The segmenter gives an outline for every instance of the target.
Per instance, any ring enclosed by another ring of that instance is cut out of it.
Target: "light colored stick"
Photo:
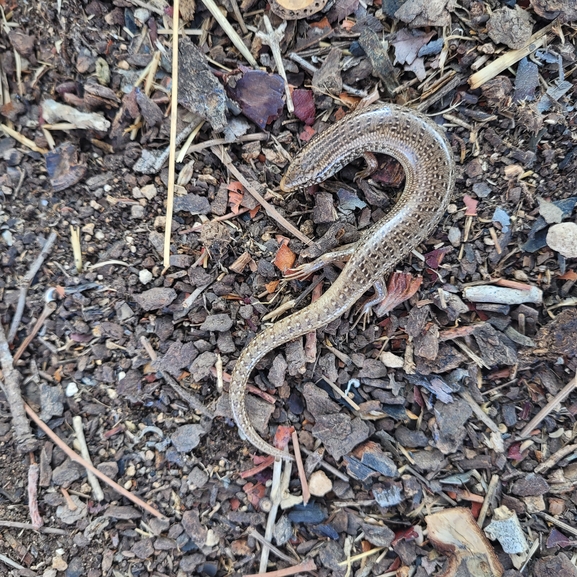
[[[135,495],[125,489],[96,468],[84,459],[73,450],[51,429],[43,422],[31,407],[24,403],[24,407],[28,415],[65,454],[72,460],[80,464],[110,486],[117,492],[156,517],[162,519],[166,519],[159,511]]]
[[[218,145],[232,144],[224,138],[216,138],[199,143],[190,145],[186,151],[186,154],[188,154]],[[253,134],[246,134],[235,139],[235,143],[241,142],[264,141],[268,140],[269,135],[264,133],[255,133]]]
[[[276,459],[273,466],[273,474],[271,486],[271,500],[272,504],[268,515],[264,538],[265,540],[270,542],[272,539],[274,525],[282,497],[281,484],[281,477],[283,461],[280,459]],[[268,545],[264,545],[261,554],[259,572],[265,573],[268,563],[270,549]],[[290,466],[290,462],[286,464]]]
[[[15,130],[5,125],[0,123],[0,129],[4,131],[8,135],[12,137],[23,145],[29,148],[34,151],[42,154],[46,154],[49,150],[42,148],[38,147],[34,142],[21,134]]]
[[[541,423],[541,421],[563,402],[577,386],[577,374],[558,394],[553,397],[523,429],[519,434],[519,438],[522,439],[529,436],[532,431]]]
[[[35,463],[31,463],[29,468],[28,479],[28,500],[29,512],[33,529],[36,530],[43,526],[43,520],[39,512],[37,497],[37,490],[39,475],[39,466]]]
[[[266,13],[263,17],[265,25],[266,33],[259,31],[256,34],[262,41],[270,47],[277,69],[278,74],[283,78],[284,82],[287,110],[291,115],[294,111],[294,106],[283,62],[282,61],[282,55],[280,47],[280,43],[283,38],[287,24],[284,20],[276,30],[274,30]]]
[[[488,509],[495,493],[498,485],[499,479],[499,475],[492,475],[484,500],[477,522],[480,528],[482,528],[487,515]]]
[[[291,436],[293,444],[293,447],[299,478],[301,482],[302,494],[303,500],[303,504],[306,505],[310,499],[310,493],[306,476],[304,469],[297,432],[294,430]]]
[[[45,259],[51,250],[57,236],[56,232],[52,232],[46,241],[41,251],[20,283],[20,292],[16,310],[8,334],[8,342],[12,343],[16,334],[25,306],[27,292],[30,285]]]
[[[557,23],[554,21],[531,36],[525,47],[507,52],[476,73],[470,76],[468,82],[472,90],[478,88],[507,68],[511,66],[540,47],[546,42],[548,34]]]
[[[226,150],[222,147],[210,147],[214,153],[223,163],[227,168],[247,190],[263,207],[269,216],[279,223],[301,241],[308,245],[313,244],[313,241],[303,234],[279,213],[273,205],[267,202],[264,198],[237,168],[233,163],[231,158]]]
[[[222,28],[234,45],[245,58],[249,64],[255,68],[259,68],[258,64],[243,41],[242,39],[234,29],[220,9],[213,0],[203,0],[204,4],[218,23]]]
[[[175,32],[172,36],[172,80],[171,103],[170,141],[169,152],[169,168],[167,192],[167,203],[165,229],[164,244],[164,270],[168,270],[170,266],[170,252],[171,230],[174,199],[175,169],[178,101],[178,74],[179,4],[180,0],[174,0],[172,27]]]
[[[77,440],[80,446],[80,453],[86,461],[92,463],[90,454],[86,442],[83,430],[82,416],[73,416],[73,426]],[[95,500],[99,502],[104,499],[104,494],[97,478],[90,470],[87,470],[87,478],[92,488]]]
[[[31,523],[26,523],[0,520],[0,526],[5,527],[9,527],[22,529],[35,530],[41,533],[69,536],[69,532],[64,530],[55,528],[47,527],[42,527],[38,529],[35,529]]]
[[[571,444],[561,448],[535,468],[534,472],[538,474],[546,471],[556,464],[562,459],[566,456],[575,451],[577,451],[577,444]]]
[[[577,537],[577,529],[570,525],[546,513],[542,512],[538,512],[537,514],[549,522],[559,527],[565,531]]]
[[[468,403],[475,414],[489,429],[495,433],[501,435],[498,425],[486,414],[476,402],[468,391],[461,391],[460,396]]]

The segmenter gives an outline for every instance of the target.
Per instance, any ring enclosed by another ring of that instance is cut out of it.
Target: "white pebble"
[[[76,383],[74,382],[70,382],[66,387],[65,393],[66,397],[72,397],[77,393],[78,393],[79,389]]]
[[[134,12],[134,18],[144,24],[145,23],[149,20],[151,14],[150,11],[144,8],[137,8]]]
[[[2,233],[2,237],[7,246],[12,246],[13,244],[13,238],[11,232],[8,230],[4,230]]]
[[[506,554],[520,554],[525,552],[528,548],[527,542],[523,532],[522,528],[515,512],[504,506],[495,509],[493,519],[491,523],[485,527],[484,531],[488,538],[492,540],[498,540]]]
[[[461,240],[461,232],[459,228],[457,227],[450,227],[449,231],[448,232],[448,239],[451,244],[455,247],[459,247]]]
[[[549,228],[546,239],[547,245],[552,249],[567,258],[577,258],[577,224],[570,222],[555,224]]]
[[[309,480],[309,488],[311,495],[321,497],[325,495],[332,490],[332,482],[324,472],[319,470],[314,472],[311,476]]]
[[[145,285],[149,283],[152,279],[152,274],[149,270],[145,269],[144,269],[139,272],[139,279],[141,283]]]
[[[393,368],[402,368],[404,365],[404,360],[400,357],[399,357],[388,351],[384,351],[381,355],[380,359],[386,367]]]

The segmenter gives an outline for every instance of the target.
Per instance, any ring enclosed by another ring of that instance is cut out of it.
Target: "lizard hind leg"
[[[373,287],[375,292],[375,295],[367,301],[364,304],[360,313],[350,329],[354,329],[361,319],[367,320],[371,312],[372,307],[377,305],[383,301],[387,294],[386,284],[385,286],[384,280],[379,280],[374,283]]]

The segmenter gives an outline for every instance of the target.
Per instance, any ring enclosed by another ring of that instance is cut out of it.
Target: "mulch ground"
[[[577,279],[576,10],[571,0],[491,1],[387,0],[302,3],[229,0],[221,5],[236,39],[215,20],[208,3],[181,0],[176,138],[171,133],[173,6],[133,0],[37,2],[0,1],[0,465],[0,574],[15,576],[69,577],[288,574],[415,576],[439,575],[576,576],[577,452],[575,417],[577,410]],[[457,163],[457,183],[451,204],[433,236],[402,261],[387,280],[388,296],[369,318],[358,318],[365,297],[338,321],[269,353],[251,376],[248,406],[253,424],[266,440],[296,432],[305,470],[285,465],[285,473],[239,437],[228,403],[228,382],[237,357],[253,336],[279,316],[308,305],[339,275],[339,266],[330,266],[305,280],[282,280],[285,272],[339,246],[354,242],[393,205],[405,182],[401,166],[384,155],[370,178],[354,181],[365,161],[357,160],[324,184],[282,196],[278,185],[292,157],[316,134],[355,108],[374,101],[401,103],[429,115],[445,129]],[[101,477],[99,484],[63,448],[64,444],[80,454],[79,428],[83,429],[87,453]],[[168,170],[170,149],[176,150],[175,183]],[[27,403],[30,422],[13,384]]]

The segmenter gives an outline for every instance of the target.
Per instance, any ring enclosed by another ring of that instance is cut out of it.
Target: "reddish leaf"
[[[277,253],[273,262],[280,271],[284,273],[287,269],[291,268],[294,263],[296,259],[295,253],[289,248],[287,244],[282,244],[277,252]]]
[[[284,106],[284,80],[278,74],[270,74],[261,70],[246,70],[240,79],[236,79],[236,85],[227,84],[228,95],[239,104],[244,115],[264,130],[266,125],[278,118]]]
[[[244,492],[245,492],[250,503],[256,508],[258,508],[260,500],[265,496],[267,488],[261,483],[254,484],[248,481],[243,487]]]
[[[523,455],[520,451],[521,444],[522,443],[518,442],[510,446],[507,454],[508,458],[514,460],[519,461],[523,459]]]
[[[341,107],[339,107],[336,112],[335,114],[335,118],[337,121],[340,120],[346,116],[346,114],[345,110]]]
[[[566,280],[577,281],[577,272],[576,272],[572,270],[568,270],[570,271],[566,271],[563,275],[559,275],[557,278],[560,280]]]
[[[275,280],[270,282],[265,285],[265,288],[269,294],[270,294],[274,293],[278,286],[280,282],[279,280]]]
[[[273,442],[274,446],[282,450],[284,450],[288,445],[291,439],[291,436],[295,428],[291,426],[279,426],[276,431]]]
[[[414,389],[414,401],[420,406],[418,407],[424,408],[425,406],[425,402],[423,398],[422,394],[418,386],[414,386],[413,391]]]
[[[311,90],[303,89],[297,89],[292,92],[292,98],[295,110],[294,111],[295,116],[304,122],[308,125],[313,125],[315,118],[315,106],[313,93]]]
[[[351,95],[345,92],[342,92],[339,96],[339,100],[346,104],[352,109],[356,108],[356,107],[361,100],[360,98]]]
[[[244,194],[233,191],[229,191],[229,204],[233,213],[238,214],[240,207],[242,201],[244,196]]]
[[[262,206],[258,205],[256,207],[248,211],[251,218],[254,218],[259,211],[261,207]]]
[[[401,303],[413,296],[421,286],[422,280],[421,276],[414,277],[408,273],[394,272],[390,278],[387,287],[387,294],[383,300],[374,311],[378,318],[389,312]]]
[[[414,529],[413,527],[409,527],[409,528],[401,530],[395,533],[395,537],[391,543],[393,547],[398,543],[403,540],[410,541],[418,537],[419,535]]]
[[[557,529],[553,528],[550,533],[546,543],[547,548],[551,548],[557,546],[562,547],[572,546],[575,542],[569,539]]]
[[[468,216],[476,216],[477,214],[477,209],[478,201],[474,199],[467,194],[465,194],[463,198],[463,200],[467,208],[466,209],[465,215]]]
[[[482,502],[472,502],[471,505],[471,512],[474,518],[477,519],[480,513],[482,506]]]
[[[440,265],[445,255],[452,250],[452,247],[441,247],[443,248],[436,249],[424,255],[425,257],[425,262],[430,269],[436,270]]]
[[[316,133],[316,131],[310,126],[306,125],[303,130],[299,135],[299,138],[304,142],[308,142]]]
[[[316,22],[310,23],[310,27],[313,28],[325,29],[331,27],[327,17],[326,16],[320,20]]]

